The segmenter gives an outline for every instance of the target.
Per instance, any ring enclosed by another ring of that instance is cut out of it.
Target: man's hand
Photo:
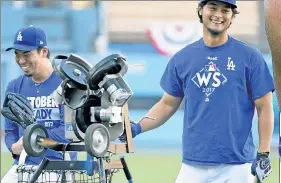
[[[131,121],[131,126],[132,138],[133,138],[141,133],[141,127],[140,123],[135,123]],[[119,138],[119,140],[124,143],[125,141],[126,143],[126,134],[125,129],[123,133]]]
[[[23,149],[23,137],[21,137],[17,142],[12,145],[11,149],[13,153],[13,154],[18,155],[20,155]]]
[[[272,166],[269,157],[269,153],[262,153],[258,152],[257,154],[257,158],[256,159],[253,163],[251,169],[252,174],[258,178],[260,182],[264,182],[263,181],[272,171]]]
[[[141,132],[142,134],[142,128],[140,122],[141,120],[142,122],[142,120],[147,118],[148,119],[154,120],[157,119],[149,116],[145,116],[137,123],[136,123],[132,121],[130,121],[131,125],[131,129],[132,137],[133,138],[140,134]],[[119,138],[119,140],[124,143],[125,141],[126,143],[126,134],[125,129],[123,133]]]
[[[35,123],[35,120],[33,116],[33,110],[31,105],[26,97],[20,94],[19,94],[8,92],[6,95],[3,106],[1,112],[3,116],[20,125],[24,129],[31,124]]]

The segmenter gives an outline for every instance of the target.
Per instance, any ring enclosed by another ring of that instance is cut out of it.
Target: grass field
[[[160,154],[152,153],[154,154],[139,153],[130,154],[125,156],[133,178],[135,183],[173,183],[176,177],[180,167],[181,158],[179,154],[172,154],[174,153],[166,154]],[[277,156],[273,156],[272,159],[273,169],[273,173],[268,177],[264,183],[278,183],[279,177],[279,160]],[[12,159],[9,153],[1,153],[1,178],[7,171],[12,163]],[[113,178],[113,183],[127,183],[124,173],[120,170]]]

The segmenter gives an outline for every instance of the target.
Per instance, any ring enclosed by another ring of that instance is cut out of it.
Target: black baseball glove
[[[33,111],[32,107],[26,97],[20,94],[19,94],[8,92],[6,95],[3,106],[1,112],[3,116],[20,125],[24,129],[31,124],[35,123],[35,120],[33,116]]]

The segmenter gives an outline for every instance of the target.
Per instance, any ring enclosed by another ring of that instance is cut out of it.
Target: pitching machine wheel
[[[38,141],[38,137],[43,138],[48,138],[48,134],[47,131],[42,125],[38,124],[34,124],[30,125],[25,129],[23,137],[23,145],[25,150],[27,154],[34,157],[38,157],[44,154],[44,153],[46,149],[42,146],[37,143]]]
[[[86,131],[84,140],[85,144],[85,148],[86,150],[91,156],[99,158],[99,157],[103,157],[107,152],[109,147],[110,141],[109,133],[107,129],[104,125],[98,123],[94,123],[88,127]]]
[[[86,78],[87,82],[88,81],[90,88],[90,89],[95,90],[99,89],[98,83],[108,74],[115,74],[122,73],[122,70],[126,70],[127,68],[127,66],[125,64],[125,58],[124,58],[118,54],[113,54],[105,58],[99,62],[92,68],[90,70]]]
[[[83,90],[87,89],[87,84],[85,79],[88,73],[92,66],[92,65],[82,58],[75,54],[72,54],[68,57],[61,55],[56,56],[53,61],[53,66],[57,72],[58,70],[63,78],[67,78],[79,89]]]

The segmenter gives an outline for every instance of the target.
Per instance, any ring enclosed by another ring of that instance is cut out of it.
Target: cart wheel
[[[33,124],[31,125],[30,125],[25,129],[23,137],[23,145],[25,150],[27,154],[34,157],[38,157],[44,154],[44,153],[46,149],[42,146],[37,143],[38,141],[37,137],[39,136],[43,138],[48,138],[48,134],[47,131],[42,125],[38,124]]]
[[[91,156],[96,157],[102,157],[107,153],[109,146],[109,133],[107,129],[104,125],[98,123],[94,123],[88,127],[85,133],[84,141],[85,143],[85,148],[86,150]]]

